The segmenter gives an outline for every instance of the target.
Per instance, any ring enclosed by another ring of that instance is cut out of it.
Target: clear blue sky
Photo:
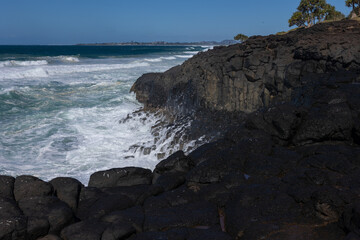
[[[301,0],[180,0],[62,0],[0,0],[0,44],[71,44],[83,42],[107,42],[138,41],[191,41],[232,39],[237,33],[243,33],[247,35],[265,35],[289,29],[287,22]],[[335,5],[337,9],[347,15],[351,10],[345,7],[345,0],[328,0],[328,3]]]

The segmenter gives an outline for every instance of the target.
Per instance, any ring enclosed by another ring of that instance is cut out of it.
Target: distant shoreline
[[[152,42],[133,42],[135,41],[129,42],[124,42],[114,43],[116,42],[110,43],[84,43],[74,44],[77,46],[204,46],[204,45],[208,46],[225,45],[229,45],[238,43],[237,41],[231,40],[224,40],[220,42],[215,41],[211,41],[191,42],[166,42],[162,41]]]

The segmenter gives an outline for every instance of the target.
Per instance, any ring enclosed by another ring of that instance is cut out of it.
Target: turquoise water
[[[138,77],[147,72],[161,72],[181,63],[199,51],[206,50],[206,47],[172,46],[166,47],[124,46],[0,46],[0,173],[15,176],[22,174],[31,174],[46,180],[59,176],[69,176],[74,177],[86,183],[91,172],[114,167],[135,166],[153,168],[158,161],[156,155],[160,150],[154,143],[151,128],[158,120],[152,115],[145,120],[140,115],[122,124],[121,120],[141,107],[134,95],[129,93],[130,88]],[[153,148],[152,153],[145,155],[135,149],[133,145]]]

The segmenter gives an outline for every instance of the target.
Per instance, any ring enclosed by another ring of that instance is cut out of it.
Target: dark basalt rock
[[[129,167],[127,168],[120,168],[97,172],[91,175],[89,182],[89,187],[99,187],[97,188],[106,187],[127,186],[131,186],[145,184],[151,184],[152,178],[152,174],[150,170],[141,168]]]
[[[146,108],[161,108],[176,114],[175,118],[182,123],[191,121],[192,127],[183,133],[190,139],[196,139],[205,134],[209,142],[196,149],[187,155],[179,151],[157,164],[153,174],[150,170],[139,168],[121,168],[93,173],[87,188],[72,178],[56,178],[48,183],[32,176],[9,177],[0,175],[0,239],[62,239],[90,239],[102,240],[125,239],[172,239],[193,240],[198,239],[217,240],[237,239],[246,240],[261,239],[278,240],[282,239],[331,240],[360,238],[360,76],[360,24],[354,20],[319,24],[311,28],[303,28],[281,36],[253,37],[244,43],[225,47],[217,47],[213,50],[198,54],[184,63],[162,74],[146,74],[137,81],[132,88]]]
[[[12,199],[14,199],[14,195],[13,193],[15,178],[8,176],[0,176],[0,197]]]
[[[38,239],[39,240],[63,240],[61,238],[55,235],[50,234],[48,235],[47,235],[43,237]]]
[[[144,214],[143,209],[141,206],[137,206],[135,207],[134,207],[123,210],[111,212],[111,213],[104,216],[101,220],[105,222],[112,223],[123,223],[130,224],[134,230],[135,229],[138,232],[142,232],[143,230]]]
[[[8,198],[0,197],[0,239],[9,240],[15,239],[24,240],[26,239],[27,220],[25,216],[23,216],[21,210],[17,206],[14,200]]]
[[[182,205],[176,207],[159,209],[154,211],[149,211],[145,212],[144,231],[156,231],[179,227],[213,226],[219,223],[218,211],[216,206],[208,202],[197,202],[193,203]]]
[[[88,220],[80,222],[71,225],[65,228],[61,231],[61,238],[65,240],[76,240],[80,239],[95,240],[101,240],[102,235],[105,230],[110,224],[106,223],[96,220]]]
[[[68,204],[73,211],[76,211],[78,203],[79,196],[82,185],[83,186],[78,180],[71,178],[60,177],[52,180],[50,182],[54,189],[54,194],[62,201]]]
[[[91,218],[99,218],[111,212],[128,208],[134,205],[134,202],[128,197],[120,193],[109,194],[101,191],[99,189],[88,187],[82,189],[80,195],[78,209],[76,214],[79,219],[83,220]]]
[[[53,191],[51,184],[50,184],[32,176],[27,176],[23,175],[25,176],[20,176],[15,179],[14,188],[14,194],[16,201],[19,201],[25,198],[35,197],[40,196],[48,196],[52,195]]]
[[[331,73],[343,71],[359,73],[360,69],[360,41],[358,37],[360,33],[359,22],[349,20],[337,22],[318,24],[308,29],[300,29],[284,35],[274,35],[263,37],[257,36],[253,37],[241,44],[237,44],[224,47],[218,47],[206,52],[201,52],[181,65],[162,73],[145,74],[136,81],[131,90],[135,92],[138,101],[144,103],[146,108],[167,108],[177,113],[181,112],[186,113],[201,109],[252,112],[264,107],[268,107],[274,104],[292,100],[296,101],[300,100],[297,95],[298,89],[303,89],[309,86],[302,78],[308,74],[316,74]],[[310,87],[307,91],[311,91]]]
[[[74,221],[73,213],[69,206],[55,197],[49,196],[42,196],[40,197],[32,197],[23,199],[19,201],[19,206],[25,216],[29,217],[28,226],[28,234],[33,235],[41,234],[45,235],[49,233],[57,234],[66,226],[70,224]],[[33,232],[29,232],[30,229]]]
[[[190,228],[177,228],[162,232],[147,232],[139,234],[129,239],[132,240],[152,240],[156,239],[169,240],[184,240],[182,239],[191,240],[205,239],[208,240],[227,240],[232,239],[231,237],[217,228],[206,228],[202,229]]]

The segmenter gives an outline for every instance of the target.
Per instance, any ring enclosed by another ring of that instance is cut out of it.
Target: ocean
[[[151,129],[160,119],[154,115],[131,114],[143,107],[136,100],[135,95],[129,92],[132,85],[144,72],[163,72],[176,65],[180,64],[198,52],[205,50],[209,47],[191,46],[0,46],[0,175],[33,175],[47,181],[59,176],[74,177],[86,185],[91,173],[97,171],[117,167],[134,166],[152,169],[159,162],[158,153],[165,153],[165,156],[170,153],[167,149],[171,140],[164,139],[155,143]],[[133,115],[126,121],[121,121],[129,115]],[[145,153],[140,149],[152,149]]]

